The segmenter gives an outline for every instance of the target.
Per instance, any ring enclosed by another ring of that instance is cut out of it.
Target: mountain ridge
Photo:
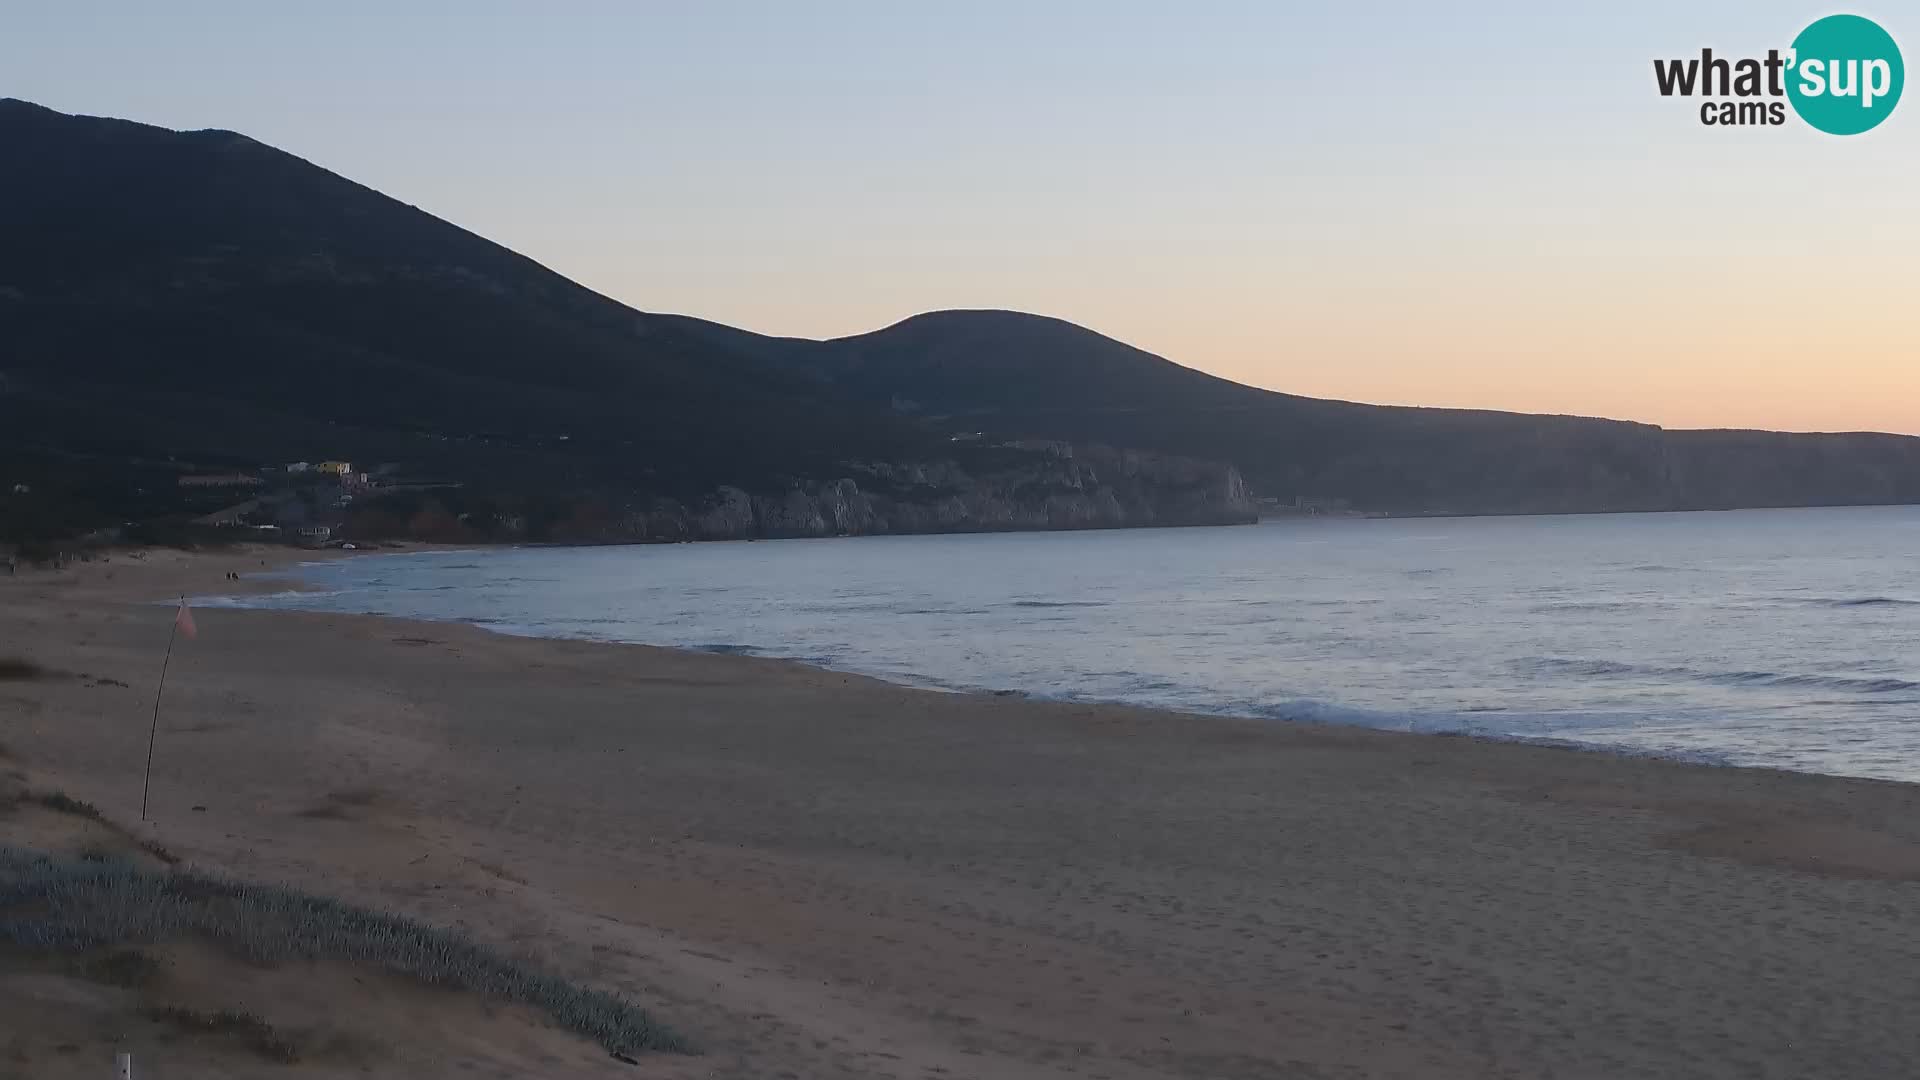
[[[437,494],[399,512],[332,508],[332,515],[487,539],[672,539],[874,531],[1221,523],[1250,517],[1238,476],[1227,466],[954,444],[914,421],[685,332],[679,325],[598,294],[509,249],[262,142],[220,131],[184,132],[0,101],[0,144],[20,166],[0,178],[0,478],[19,491],[0,490],[0,534],[113,520],[169,508],[155,493],[183,473],[325,459],[396,463],[402,472],[434,479]],[[79,508],[41,506],[57,493]]]
[[[1636,511],[1920,501],[1920,438],[1877,432],[1791,433],[1746,429],[1671,429],[1641,421],[1461,408],[1372,404],[1306,397],[1235,383],[1049,316],[961,309],[916,315],[865,334],[818,340],[742,338],[748,332],[692,319],[688,332],[724,334],[731,345],[772,364],[820,378],[861,400],[993,436],[1095,442],[1233,462],[1256,492],[1277,501],[1398,513],[1514,513]]]
[[[21,166],[0,179],[0,452],[70,459],[136,459],[237,467],[320,456],[390,461],[504,492],[567,492],[620,502],[628,518],[667,499],[689,521],[747,491],[771,512],[796,490],[818,504],[797,517],[829,530],[846,482],[865,476],[892,508],[854,515],[879,530],[892,520],[981,528],[981,520],[911,502],[952,496],[941,484],[893,489],[891,477],[934,474],[990,485],[973,503],[1000,521],[1167,524],[1152,507],[1187,507],[1194,462],[1218,462],[1205,519],[1237,519],[1241,475],[1270,502],[1394,513],[1569,512],[1920,501],[1920,439],[1900,435],[1685,431],[1601,418],[1379,405],[1311,398],[1234,383],[1050,316],[988,309],[923,312],[870,332],[823,340],[770,336],[685,315],[646,312],[595,292],[523,255],[259,140],[217,128],[183,133],[130,121],[74,116],[7,98],[0,101],[0,143]],[[1102,466],[1062,467],[1053,444],[1085,447]],[[1093,501],[1047,511],[1065,486]]]
[[[1242,383],[1128,343],[1090,326],[1058,316],[1009,308],[959,308],[935,309],[914,313],[872,330],[821,338],[810,338],[788,335],[762,335],[705,318],[678,313],[663,313],[664,317],[701,323],[742,334],[754,334],[785,345],[835,345],[878,336],[912,324],[952,316],[1008,316],[1015,319],[1057,324],[1233,387],[1285,399],[1318,402],[1331,405],[1382,409],[1599,421],[1637,426],[1677,433],[1706,432],[1750,432],[1785,435],[1886,435],[1905,438],[1920,437],[1914,433],[1881,431],[1870,429],[1773,429],[1734,425],[1674,426],[1651,421],[1574,412],[1530,412],[1475,406],[1370,402],[1357,399],[1303,395],[1249,383]]]

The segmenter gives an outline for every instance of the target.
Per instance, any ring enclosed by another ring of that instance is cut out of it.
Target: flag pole
[[[161,698],[172,649],[179,630],[180,620],[177,614],[172,623],[153,710],[146,764],[143,780],[143,790],[141,810],[141,820],[144,824],[147,819],[148,797],[150,789],[151,769],[157,732],[157,724]],[[184,595],[181,599],[182,609],[185,604]]]

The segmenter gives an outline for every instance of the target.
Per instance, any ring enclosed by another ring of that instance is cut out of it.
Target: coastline
[[[1920,897],[1920,786],[1761,769],[1723,768],[1514,743],[917,689],[777,659],[497,634],[471,625],[317,613],[204,608],[198,639],[175,648],[154,769],[154,835],[198,865],[343,895],[454,924],[635,996],[708,1050],[692,1062],[645,1062],[640,1075],[959,1076],[1265,1076],[1896,1075],[1920,1057],[1907,1017],[1920,1001],[1920,952],[1908,914]],[[22,652],[54,674],[0,684],[0,764],[134,821],[146,721],[170,613],[154,602],[271,557],[250,552],[172,557],[0,581],[0,655]]]
[[[1497,730],[1473,726],[1477,720],[1507,716],[1496,709],[1436,710],[1421,712],[1396,712],[1313,698],[1290,698],[1259,705],[1243,700],[1234,705],[1178,704],[1095,694],[1056,693],[1025,686],[959,682],[926,673],[879,670],[804,654],[788,654],[757,644],[705,644],[618,640],[487,620],[344,610],[339,612],[469,627],[509,637],[633,645],[712,655],[743,656],[793,663],[822,672],[867,678],[903,688],[936,693],[1016,698],[1071,705],[1143,709],[1202,721],[1223,720],[1388,732],[1528,745],[1583,753],[1673,761],[1712,767],[1773,770],[1837,777],[1919,783],[1912,779],[1851,772],[1824,772],[1814,766],[1798,767],[1737,758],[1730,750],[1716,747],[1647,746],[1589,738]],[[254,597],[330,591],[302,577],[299,568],[349,557],[441,556],[504,550],[593,550],[613,545],[516,545],[508,547],[414,544],[403,550],[335,552],[325,560],[294,560],[273,569],[271,578],[247,578],[248,585],[188,598],[211,606],[248,610],[316,610],[250,602]],[[832,538],[789,538],[810,543]],[[271,588],[265,582],[287,583],[284,589]],[[745,543],[758,541],[707,541],[711,543]]]
[[[1557,737],[1434,728],[1395,727],[1356,719],[1330,719],[1330,714],[1366,714],[1368,710],[1348,709],[1313,701],[1281,704],[1272,713],[1157,705],[1106,697],[1046,694],[1015,687],[947,683],[926,675],[894,675],[840,666],[816,658],[782,655],[745,645],[668,645],[629,641],[614,641],[533,631],[522,626],[447,618],[406,617],[369,612],[337,612],[342,615],[432,626],[458,626],[511,638],[623,646],[699,655],[748,658],[797,666],[830,675],[851,676],[917,692],[992,698],[1009,698],[1062,705],[1135,709],[1202,722],[1223,721],[1374,731],[1425,738],[1454,738],[1540,747],[1582,753],[1683,763],[1704,767],[1754,769],[1893,783],[1916,783],[1899,779],[1863,777],[1734,761],[1721,752],[1708,750],[1653,749]],[[259,604],[222,602],[247,597],[289,595],[325,590],[283,575],[272,580],[294,583],[285,589],[256,589],[185,598],[218,609],[270,612],[295,610]],[[392,554],[426,554],[434,552],[387,553]],[[448,552],[471,549],[449,548]]]

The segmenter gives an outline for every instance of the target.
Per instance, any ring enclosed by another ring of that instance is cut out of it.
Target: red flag
[[[197,629],[186,601],[182,598],[175,620],[175,625],[178,631],[190,640],[197,637]]]

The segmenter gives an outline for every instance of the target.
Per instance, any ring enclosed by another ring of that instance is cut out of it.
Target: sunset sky
[[[1372,401],[1607,415],[1676,425],[1920,431],[1920,107],[1910,100],[1873,133],[1826,137],[1790,118],[1786,127],[1703,128],[1694,102],[1657,96],[1653,58],[1763,54],[1835,9],[1875,17],[1920,60],[1920,9],[1881,1],[1839,9],[1763,0],[1595,5],[1367,3],[607,3],[387,5],[0,3],[0,92],[67,111],[245,132],[467,227],[643,310],[683,312],[776,334],[855,334],[930,308],[1005,307],[1056,315],[1229,378],[1292,392]]]

